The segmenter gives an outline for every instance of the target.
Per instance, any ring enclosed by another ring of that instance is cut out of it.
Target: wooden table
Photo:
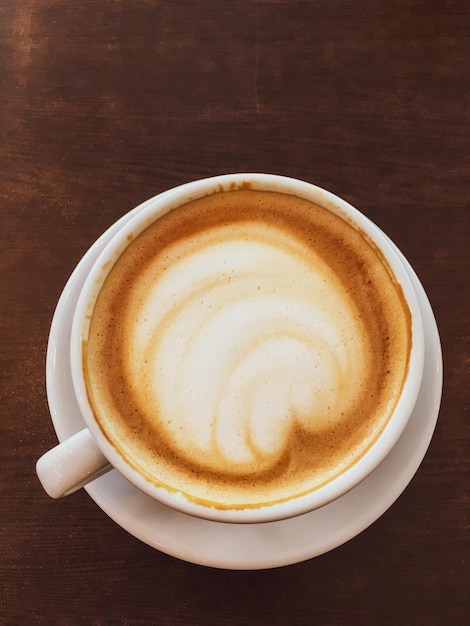
[[[1,479],[1,533],[0,624],[281,624],[460,625],[468,619],[468,456],[470,305],[469,278],[469,4],[460,0],[420,0],[202,1],[86,0],[77,4],[52,0],[0,2],[1,355],[2,359]],[[96,238],[115,220],[145,199],[180,183],[215,174],[239,171],[264,171],[297,177],[321,185],[350,201],[388,233],[406,255],[424,285],[438,321],[444,354],[444,394],[437,428],[424,462],[404,493],[378,521],[354,539],[328,553],[288,567],[255,571],[220,570],[184,562],[140,542],[107,517],[84,491],[56,503],[45,495],[35,475],[35,460],[57,441],[50,417],[45,390],[45,358],[50,324],[58,298],[72,270]]]

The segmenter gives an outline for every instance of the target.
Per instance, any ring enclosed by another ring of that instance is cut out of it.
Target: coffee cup
[[[47,493],[56,498],[69,494],[113,468],[143,492],[178,511],[216,521],[254,523],[285,519],[319,508],[353,489],[381,463],[400,437],[410,417],[419,392],[424,364],[424,332],[418,300],[403,263],[382,231],[347,202],[318,187],[302,181],[269,174],[231,174],[188,183],[159,195],[142,205],[112,237],[99,256],[81,289],[72,324],[70,361],[74,390],[86,428],[43,455],[37,464],[37,473]]]

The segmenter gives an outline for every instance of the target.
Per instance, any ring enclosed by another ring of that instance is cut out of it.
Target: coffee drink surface
[[[401,290],[378,249],[344,219],[309,201],[281,193],[245,189],[215,193],[189,203],[164,215],[130,243],[107,277],[93,311],[88,338],[84,340],[84,370],[89,400],[102,432],[123,457],[150,482],[184,494],[190,500],[218,508],[252,508],[288,500],[326,484],[360,458],[383,431],[395,407],[407,374],[411,344],[411,316]]]

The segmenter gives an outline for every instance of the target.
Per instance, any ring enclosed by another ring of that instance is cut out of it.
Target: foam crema
[[[327,483],[358,460],[380,435],[392,414],[406,378],[411,344],[411,316],[401,291],[380,252],[344,219],[309,201],[279,193],[245,189],[218,193],[187,203],[159,219],[131,242],[107,276],[95,306],[84,351],[84,370],[90,404],[104,434],[125,460],[150,482],[184,494],[188,499],[220,508],[257,507],[294,498]]]

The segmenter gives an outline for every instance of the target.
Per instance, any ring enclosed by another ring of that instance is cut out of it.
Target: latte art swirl
[[[104,435],[121,456],[149,482],[214,508],[252,508],[297,497],[330,481],[361,457],[384,429],[400,395],[407,371],[411,343],[410,312],[382,257],[368,241],[345,220],[313,202],[284,194],[245,189],[215,193],[170,211],[134,238],[106,276],[92,312],[88,335],[84,339],[83,364],[89,402]]]
[[[300,429],[314,434],[334,425],[356,401],[364,374],[360,365],[367,357],[355,305],[325,262],[305,246],[274,227],[241,223],[215,229],[195,235],[191,244],[177,243],[167,250],[163,259],[157,257],[134,283],[124,336],[128,337],[126,369],[129,387],[149,426],[164,435],[179,455],[199,466],[222,472],[248,473],[254,465],[262,472],[284,455],[293,430]]]

